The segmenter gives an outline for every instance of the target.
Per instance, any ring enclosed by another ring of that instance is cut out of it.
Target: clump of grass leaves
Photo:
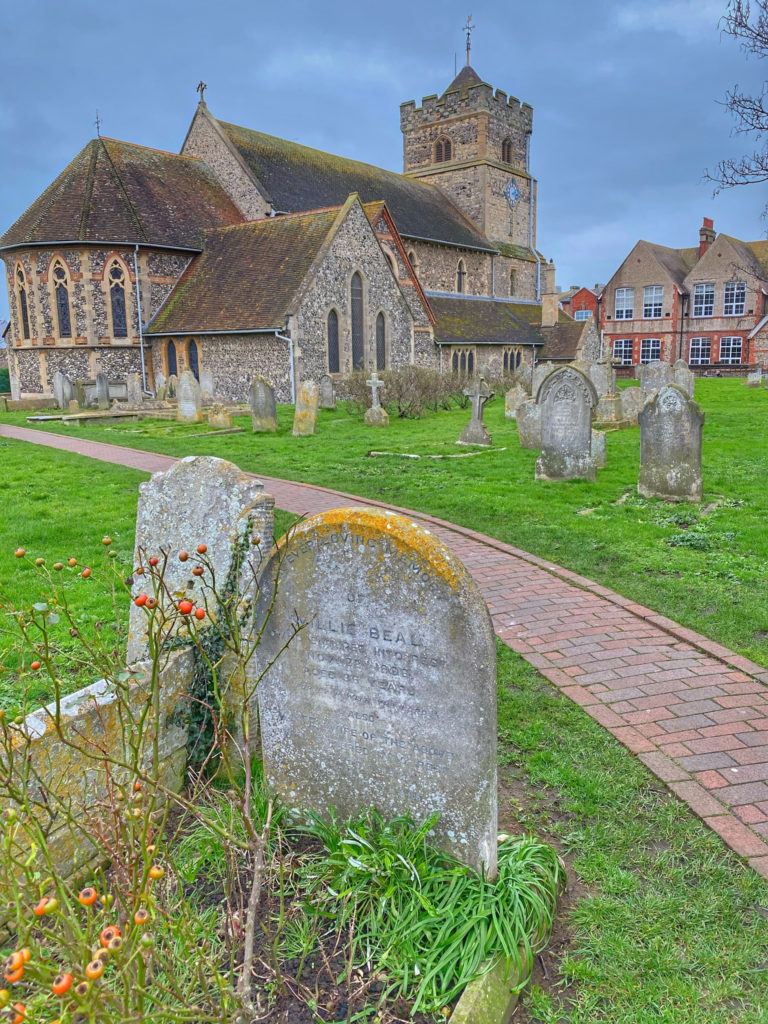
[[[385,821],[371,809],[353,821],[339,824],[334,815],[329,822],[311,815],[308,824],[292,829],[320,848],[302,861],[291,883],[319,932],[329,931],[345,936],[350,963],[378,974],[384,982],[383,998],[413,998],[412,1011],[435,1012],[455,998],[469,981],[503,958],[511,975],[524,980],[551,928],[557,894],[566,877],[554,849],[529,838],[509,838],[500,844],[498,877],[493,881],[435,849],[427,840],[438,815],[416,827],[408,815]]]

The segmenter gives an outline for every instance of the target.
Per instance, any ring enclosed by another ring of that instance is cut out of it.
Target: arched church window
[[[59,336],[65,338],[71,338],[71,322],[68,283],[68,275],[61,261],[57,260],[53,265],[52,276],[55,293],[55,302],[57,313]]]
[[[465,351],[462,351],[460,355],[460,372],[466,372],[467,366],[467,355]]]
[[[435,162],[446,162],[452,160],[452,144],[449,138],[442,136],[437,141],[435,145]]]
[[[197,344],[194,339],[190,339],[187,352],[189,369],[197,381],[199,382],[199,353]]]
[[[465,265],[463,260],[459,260],[457,270],[457,293],[463,294],[465,290],[465,284],[466,274]]]
[[[399,277],[396,260],[394,256],[388,248],[385,248],[384,251],[392,273],[396,279]]]
[[[457,351],[454,351],[452,355],[452,372],[458,372],[459,368],[459,355]]]
[[[30,334],[27,295],[26,279],[22,267],[18,266],[16,271],[18,300],[22,333],[24,339],[30,339]]]
[[[168,376],[178,375],[178,369],[176,347],[173,340],[169,340],[167,344],[166,354],[167,358]]]
[[[376,324],[376,366],[377,370],[386,370],[386,340],[385,321],[384,314],[380,312],[377,317]]]
[[[470,374],[474,372],[474,354],[471,350],[467,355],[467,370]]]
[[[330,373],[336,373],[340,372],[339,346],[338,323],[338,315],[335,310],[331,310],[328,315],[327,322],[328,369]]]
[[[114,260],[110,265],[108,273],[108,278],[110,294],[110,302],[112,318],[113,336],[122,338],[127,337],[127,323],[125,289],[125,271],[118,260]]]
[[[352,363],[353,370],[361,370],[364,364],[363,302],[363,287],[362,278],[356,271],[351,280],[350,290],[351,302]]]
[[[502,141],[502,161],[508,163],[512,163],[513,149],[511,140],[507,138]]]

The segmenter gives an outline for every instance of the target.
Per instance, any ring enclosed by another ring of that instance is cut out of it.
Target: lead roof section
[[[0,247],[22,244],[71,241],[153,243],[164,246],[201,249],[206,229],[242,222],[242,215],[201,160],[106,138],[97,138],[88,143],[69,165],[0,239]]]
[[[429,293],[428,299],[436,319],[434,338],[436,343],[445,344],[543,345],[544,341],[541,328],[542,307],[538,304],[520,303],[472,297],[447,297]],[[566,322],[572,322],[566,315],[562,314]]]

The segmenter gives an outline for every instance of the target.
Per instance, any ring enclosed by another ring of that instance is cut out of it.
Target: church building
[[[215,118],[202,94],[179,155],[102,137],[94,138],[0,239],[10,301],[9,365],[13,398],[49,396],[57,370],[74,380],[105,372],[112,381],[135,371],[152,393],[160,376],[208,370],[218,398],[242,402],[255,373],[273,381],[279,401],[292,401],[299,380],[414,364],[444,371],[510,370],[572,344],[571,318],[559,310],[552,266],[536,248],[536,184],[529,167],[533,109],[484,82],[468,63],[443,93],[402,104],[403,174],[329,154]]]

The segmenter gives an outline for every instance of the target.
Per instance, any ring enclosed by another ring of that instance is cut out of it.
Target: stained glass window
[[[23,339],[30,339],[29,319],[26,290],[26,284],[24,274],[21,268],[17,268],[18,294],[21,320]]]
[[[125,277],[123,269],[118,262],[114,261],[111,266],[109,272],[110,301],[111,305],[113,333],[113,337],[127,337],[127,325],[125,291]]]
[[[382,370],[386,369],[386,355],[385,332],[385,319],[383,313],[379,313],[376,322],[376,362],[377,370]]]
[[[63,266],[57,262],[53,269],[53,276],[59,331],[59,336],[63,338],[71,338],[71,323],[67,275]]]
[[[362,369],[364,365],[363,311],[363,288],[361,275],[356,272],[353,276],[351,282],[351,318],[352,340],[352,362],[354,370]]]
[[[335,310],[331,310],[328,315],[327,326],[328,356],[328,368],[330,373],[340,373],[339,343],[338,330],[338,316]]]

